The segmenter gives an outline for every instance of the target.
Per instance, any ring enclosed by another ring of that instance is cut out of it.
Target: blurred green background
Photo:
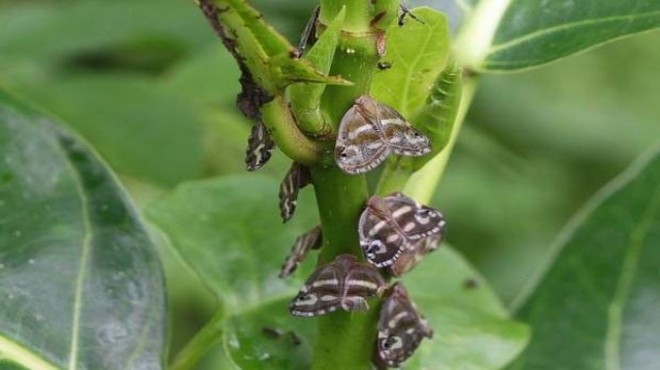
[[[88,140],[115,169],[141,208],[182,181],[244,172],[244,149],[250,125],[234,108],[234,98],[238,90],[238,70],[192,1],[174,0],[128,0],[6,1],[0,1],[0,88],[9,90],[71,126]],[[449,222],[448,241],[467,256],[490,280],[505,301],[510,301],[543,260],[559,229],[584,201],[659,138],[660,96],[660,33],[653,32],[616,42],[533,71],[510,75],[485,75],[446,173],[434,199],[434,205],[444,211]],[[172,329],[172,354],[210,317],[214,300],[164,243],[162,248],[168,276]],[[275,26],[295,43],[315,3],[311,0],[261,0],[253,2]],[[262,172],[279,179],[285,174],[289,161],[278,152]],[[427,1],[455,16],[459,14],[447,1]],[[302,202],[314,206],[309,189]]]

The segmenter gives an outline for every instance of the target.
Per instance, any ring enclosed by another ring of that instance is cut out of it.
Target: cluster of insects
[[[380,368],[397,366],[411,356],[425,337],[432,338],[433,331],[410,298],[402,282],[387,283],[390,277],[399,277],[417,265],[425,255],[437,249],[444,235],[445,219],[438,210],[422,205],[399,191],[386,196],[372,196],[367,202],[354,231],[358,234],[365,262],[350,254],[341,254],[331,262],[317,268],[290,303],[289,310],[293,316],[312,317],[328,314],[338,310],[353,311],[365,311],[369,308],[368,299],[374,297],[382,298],[373,361]],[[365,173],[377,167],[391,154],[403,156],[421,156],[431,152],[431,142],[424,134],[412,127],[408,121],[393,108],[379,102],[366,94],[357,98],[342,118],[338,128],[334,152],[335,164],[347,174],[354,175]],[[312,183],[310,169],[294,161],[281,184],[279,195],[280,214],[285,223],[295,214],[299,190]],[[278,275],[283,278],[293,273],[309,252],[323,245],[322,227],[318,225],[297,238]],[[250,134],[246,158],[247,170],[257,170],[267,162],[274,145],[264,124],[258,121]],[[296,56],[301,56],[307,46],[313,43],[318,7],[306,28]],[[402,8],[403,12],[398,21],[400,27],[409,10]],[[382,61],[377,67],[386,70],[392,64]]]
[[[366,311],[369,297],[382,297],[374,360],[380,367],[397,366],[411,355],[424,337],[431,337],[433,332],[410,298],[402,282],[397,282],[389,286],[384,276],[399,277],[414,267],[424,256],[437,248],[444,234],[445,220],[439,211],[421,204],[399,192],[384,196],[372,196],[367,202],[356,227],[365,262],[359,261],[355,256],[347,254],[338,255],[334,261],[319,267],[307,280],[289,306],[292,315],[306,317],[324,315],[338,310],[353,311]],[[420,156],[430,152],[430,139],[412,127],[396,110],[365,95],[357,99],[340,121],[334,152],[336,165],[349,174],[360,174],[375,168],[391,154],[411,156]],[[281,217],[285,223],[295,212],[299,190],[312,182],[309,168],[294,162],[282,182],[279,193]],[[285,277],[293,273],[309,252],[322,246],[322,230],[319,224],[296,239],[290,254],[283,265],[279,277]],[[258,151],[268,146],[253,135],[249,142]],[[248,159],[264,159],[263,155],[248,155]]]

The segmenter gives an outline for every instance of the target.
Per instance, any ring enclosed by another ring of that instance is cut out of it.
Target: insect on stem
[[[320,7],[317,5],[314,9],[310,18],[304,29],[297,49],[296,55],[297,59],[302,57],[305,49],[309,46],[313,45],[316,41],[316,28],[320,12]]]
[[[400,8],[402,12],[399,16],[398,18],[398,22],[397,23],[399,27],[403,27],[405,18],[407,15],[411,17],[413,19],[421,23],[421,24],[425,24],[425,22],[420,19],[416,16],[406,7],[402,4],[399,4]]]

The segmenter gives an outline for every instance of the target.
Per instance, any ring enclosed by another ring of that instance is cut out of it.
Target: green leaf
[[[153,85],[153,80],[135,77],[113,75],[109,76],[79,75],[67,78],[52,80],[47,84],[29,84],[16,89],[46,110],[60,117],[93,144],[115,169],[123,174],[153,183],[170,186],[182,180],[200,177],[202,170],[202,122],[193,105],[188,103],[181,95]]]
[[[123,191],[105,165],[83,144],[45,118],[19,105],[5,95],[0,95],[0,230],[0,335],[0,367],[12,362],[30,369],[100,369],[157,368],[161,366],[165,343],[165,302],[163,278],[160,263],[152,241]]]
[[[300,325],[315,326],[312,322],[289,316],[286,302],[294,297],[313,267],[314,254],[289,278],[281,279],[276,276],[295,239],[319,221],[313,210],[315,205],[311,193],[302,191],[295,217],[283,226],[278,209],[278,182],[268,177],[244,175],[187,183],[180,186],[173,192],[153,204],[147,211],[148,216],[163,230],[185,262],[199,275],[201,279],[219,298],[225,311],[222,328],[215,335],[222,335],[229,358],[246,369],[260,368],[255,359],[262,359],[262,366],[269,368],[309,368],[309,354],[300,350],[312,345],[310,340],[305,341],[304,329],[300,335],[304,342],[301,347],[288,345],[285,339],[277,341],[262,333],[263,326],[300,333]],[[274,353],[274,346],[283,350]]]
[[[470,68],[485,71],[510,71],[538,66],[615,39],[660,27],[660,2],[641,0],[610,0],[606,1],[594,0],[568,1],[559,0],[539,1],[513,0],[503,1],[483,0],[477,6],[459,38],[457,50],[460,61]]]
[[[146,0],[138,2],[126,0],[105,1],[101,0],[71,1],[64,6],[58,3],[46,2],[35,3],[29,2],[13,2],[3,7],[0,13],[0,24],[4,25],[0,37],[0,64],[3,68],[3,74],[10,69],[30,69],[37,65],[39,69],[57,69],[81,55],[123,46],[141,45],[134,51],[144,58],[144,48],[150,46],[165,46],[176,55],[196,50],[201,47],[217,42],[200,15],[194,4],[185,2],[165,2],[158,0]],[[43,77],[37,73],[36,78]]]
[[[534,335],[528,348],[518,362],[516,368],[551,369],[653,369],[660,359],[657,350],[660,345],[660,292],[657,287],[660,280],[660,186],[660,151],[656,149],[652,155],[636,163],[597,194],[569,225],[559,239],[554,252],[555,259],[517,315],[533,325]]]
[[[459,255],[450,248],[443,246],[437,251],[427,256],[420,266],[403,278],[412,299],[417,303],[422,314],[426,316],[434,330],[434,339],[424,341],[416,353],[405,365],[406,369],[442,368],[451,369],[495,369],[503,367],[512,360],[522,351],[528,340],[529,332],[526,325],[510,320],[507,313],[485,280]]]
[[[428,7],[414,8],[413,12],[423,23],[409,19],[403,28],[395,24],[389,27],[386,32],[387,38],[387,54],[381,59],[391,64],[391,68],[376,72],[371,87],[371,95],[381,102],[390,105],[399,111],[404,117],[408,117],[424,104],[439,73],[445,69],[449,53],[449,31],[447,21],[444,15]]]
[[[316,328],[316,321],[292,317],[288,311],[289,298],[266,302],[257,308],[231,317],[227,320],[223,335],[223,347],[227,350],[232,362],[241,369],[248,370],[270,369],[274,370],[287,369],[309,369],[311,365],[312,349]]]

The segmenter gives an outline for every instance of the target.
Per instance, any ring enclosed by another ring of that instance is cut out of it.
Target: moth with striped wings
[[[423,205],[399,192],[395,192],[385,197],[373,196],[367,201],[367,205],[359,220],[358,230],[361,247],[368,261],[377,267],[381,268],[394,265],[405,250],[408,255],[412,254],[413,261],[406,259],[405,264],[397,267],[396,271],[409,270],[413,266],[407,266],[415,263],[414,256],[419,253],[425,254],[436,248],[432,244],[427,247],[422,241],[427,238],[432,237],[436,238],[444,232],[445,222],[443,215],[437,210]]]
[[[309,251],[313,249],[319,249],[322,245],[322,230],[321,225],[317,225],[306,233],[298,237],[295,242],[290,253],[287,257],[282,267],[278,276],[282,278],[289,276],[296,270],[298,266],[304,259]]]
[[[394,109],[373,99],[366,94],[358,98],[342,118],[339,126],[335,149],[335,160],[338,166],[345,172],[349,174],[358,174],[366,172],[381,164],[391,153],[407,156],[421,156],[431,152],[431,144],[429,138],[412,127],[409,122]]]
[[[303,287],[289,305],[289,309],[292,315],[297,316],[310,317],[324,315],[342,309],[346,311],[364,311],[368,309],[367,298],[380,294],[385,286],[385,282],[377,269],[369,264],[359,262],[353,255],[343,254],[336,257],[334,261],[320,267],[308,278]]]
[[[260,122],[252,126],[251,132],[248,141],[248,145],[246,151],[246,167],[248,171],[254,171],[259,169],[271,158],[271,151],[275,145],[267,128]]]
[[[378,325],[378,333],[374,357],[374,361],[379,368],[395,367],[410,357],[418,347],[424,337],[432,338],[433,332],[425,319],[418,311],[415,305],[410,299],[406,290],[402,283],[397,282],[386,291],[384,301],[380,313]]]
[[[292,165],[287,173],[280,186],[279,195],[279,200],[280,213],[284,223],[290,220],[294,213],[297,206],[297,202],[299,190],[308,185],[311,184],[311,175],[308,168],[294,161]]]

